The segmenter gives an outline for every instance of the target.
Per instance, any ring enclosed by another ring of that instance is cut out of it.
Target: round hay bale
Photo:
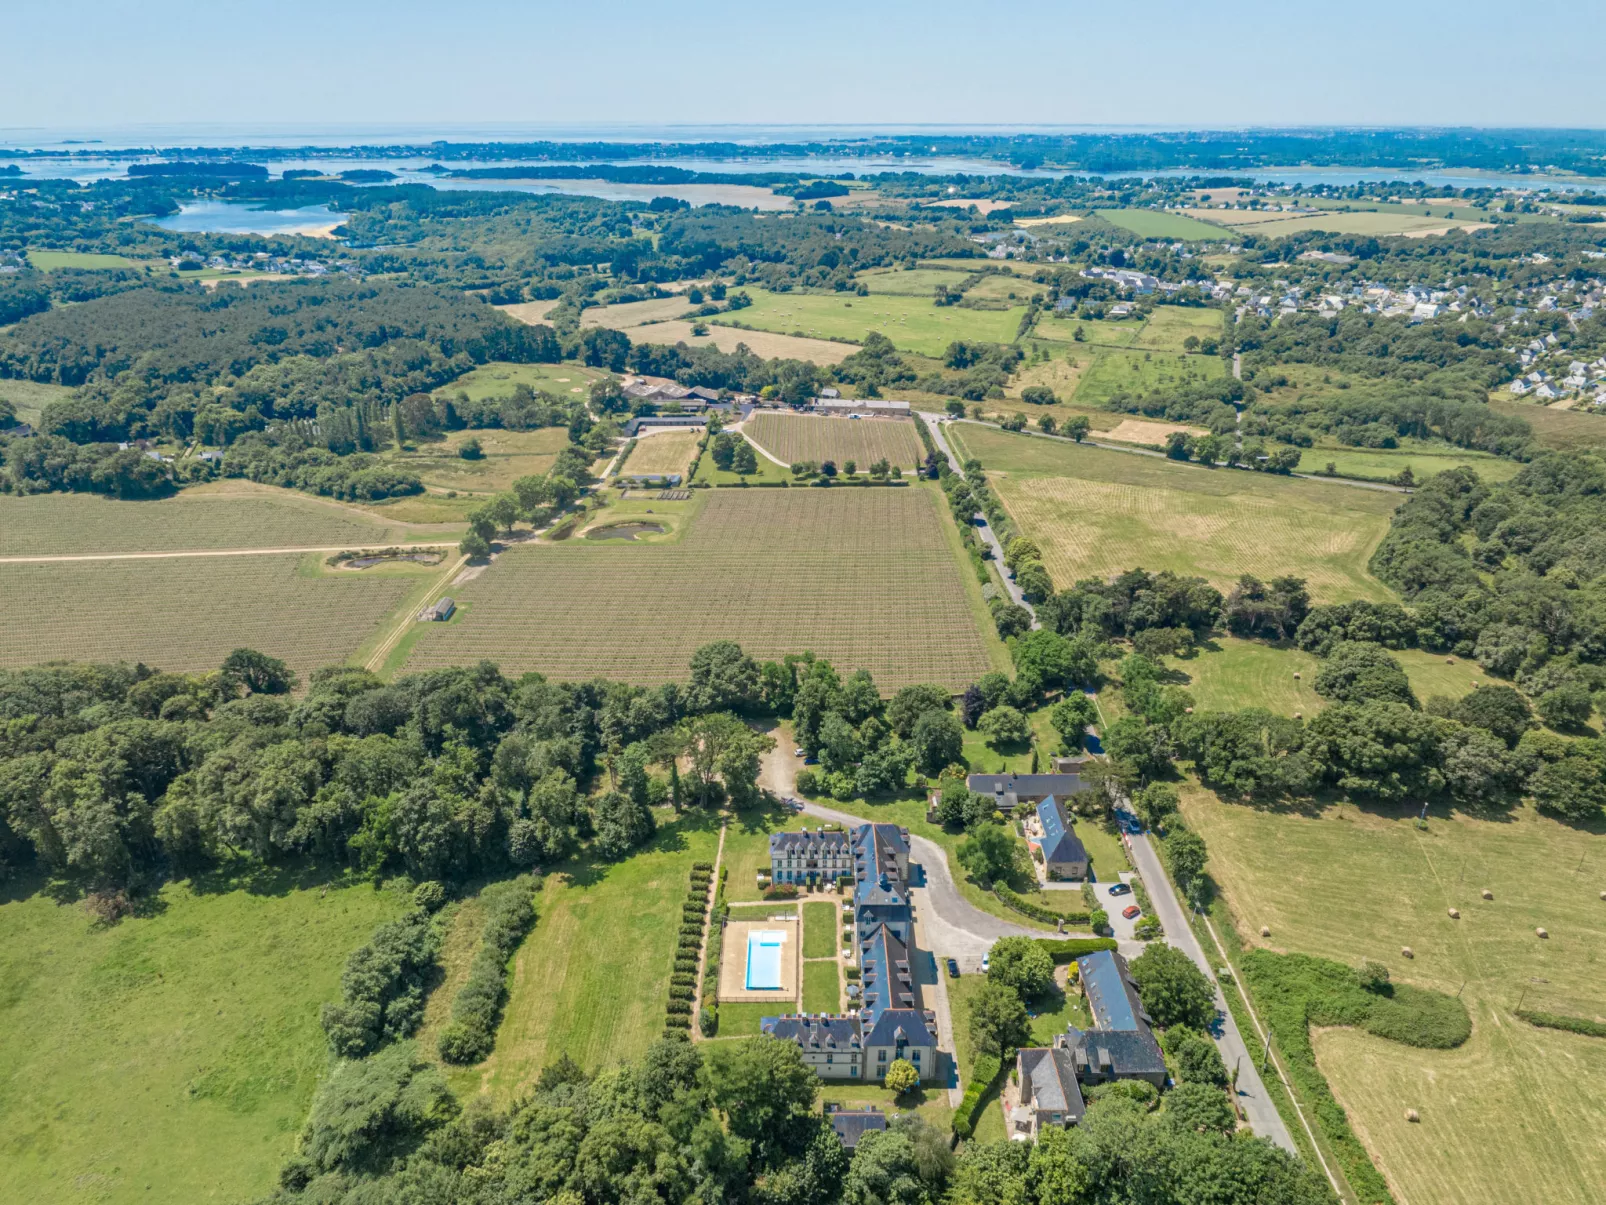
[[[1404,1114],[1406,1122],[1413,1123],[1420,1123],[1420,1118],[1418,1111],[1414,1109],[1407,1109]]]
[[[1407,946],[1401,948],[1401,955],[1408,959],[1414,959],[1414,952],[1412,948]]]
[[[1602,891],[1600,894],[1600,898],[1602,901],[1606,901],[1606,891]]]
[[[1452,907],[1448,909],[1448,914],[1451,919],[1458,919],[1461,917],[1458,909]]]
[[[1450,656],[1446,658],[1446,664],[1454,665],[1456,662],[1455,656]]]
[[[1481,891],[1481,897],[1485,900],[1493,900],[1494,896],[1492,891],[1486,888]]]
[[[1190,715],[1194,713],[1194,708],[1190,706],[1190,707],[1185,708],[1185,713]]]
[[[1302,719],[1302,712],[1295,712],[1293,716],[1294,719],[1298,720]],[[1604,892],[1603,895],[1606,895]]]
[[[1301,680],[1301,673],[1296,671],[1293,675],[1294,680]]]
[[[1268,938],[1272,935],[1268,926],[1262,926],[1260,930],[1260,935],[1264,938]]]
[[[1548,939],[1549,934],[1546,929],[1542,927],[1538,927],[1535,932],[1537,937],[1541,939]]]

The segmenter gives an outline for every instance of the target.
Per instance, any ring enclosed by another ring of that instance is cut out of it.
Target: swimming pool
[[[782,957],[786,934],[783,930],[749,931],[747,945],[746,986],[747,990],[780,990],[782,986]]]

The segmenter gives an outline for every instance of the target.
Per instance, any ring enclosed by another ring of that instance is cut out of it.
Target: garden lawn
[[[831,902],[808,902],[803,905],[804,922],[803,955],[805,959],[835,957],[838,943],[839,915],[838,903]]]
[[[1361,809],[1344,803],[1305,815],[1221,803],[1208,791],[1184,791],[1184,814],[1212,851],[1209,867],[1240,935],[1272,934],[1252,943],[1356,964],[1367,957],[1389,966],[1393,979],[1462,996],[1473,1018],[1473,1036],[1462,1048],[1446,1051],[1416,1049],[1343,1028],[1313,1035],[1319,1064],[1356,1132],[1402,1200],[1416,1205],[1553,1203],[1580,1205],[1597,1200],[1606,1169],[1598,1122],[1606,1102],[1606,1040],[1533,1028],[1512,1015],[1517,1006],[1590,1018],[1606,1015],[1606,907],[1598,897],[1606,870],[1606,832],[1569,827],[1524,808],[1479,819],[1434,811],[1424,832],[1412,823],[1417,805]],[[1405,1109],[1418,1110],[1421,1123],[1405,1122]]]
[[[77,904],[58,904],[45,894],[9,895],[0,907],[0,1100],[0,1200],[19,1203],[232,1202],[259,1198],[271,1190],[330,1061],[317,1014],[322,1001],[337,998],[345,960],[382,923],[402,913],[407,899],[397,893],[282,871],[164,885],[145,914],[99,928]]]
[[[840,1009],[841,983],[837,959],[831,958],[805,962],[803,972],[803,1011],[813,1013],[838,1013]]]
[[[614,865],[579,859],[548,872],[536,904],[537,922],[515,957],[510,995],[493,1054],[472,1078],[502,1104],[532,1084],[542,1068],[565,1053],[590,1070],[639,1056],[661,1033],[683,902],[693,862],[713,862],[719,836],[716,817],[690,813],[662,828],[649,846]]]
[[[952,1112],[946,1092],[936,1087],[924,1087],[899,1097],[874,1080],[867,1083],[855,1083],[851,1081],[822,1081],[819,1100],[822,1106],[827,1102],[844,1106],[875,1106],[890,1117],[901,1115],[917,1115],[944,1135],[948,1134],[951,1127]]]
[[[710,319],[711,323],[754,328],[807,337],[846,340],[860,344],[872,330],[887,336],[900,349],[941,357],[949,344],[957,340],[996,343],[1013,342],[1025,305],[1002,310],[976,310],[957,306],[937,307],[928,296],[876,295],[865,297],[849,294],[772,293],[763,289],[747,287],[754,304],[735,313]]]
[[[796,1005],[791,999],[778,997],[775,1002],[743,1003],[720,1003],[719,1008],[719,1026],[717,1039],[725,1039],[751,1037],[760,1034],[762,1017],[782,1015],[793,1011]]]
[[[725,888],[726,900],[732,902],[760,900],[760,894],[757,884],[757,870],[770,868],[769,838],[771,834],[796,828],[799,822],[796,816],[779,808],[771,810],[757,808],[743,810],[732,814],[726,831],[723,865],[728,871]]]

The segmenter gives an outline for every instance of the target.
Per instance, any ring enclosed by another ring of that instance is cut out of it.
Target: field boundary
[[[179,551],[13,556],[0,557],[0,564],[90,562],[128,560],[247,556],[258,555],[293,555],[341,552],[351,550],[353,543],[337,545],[306,547],[255,548],[219,550],[183,550]],[[457,541],[421,541],[407,543],[408,548],[450,548],[456,546]]]

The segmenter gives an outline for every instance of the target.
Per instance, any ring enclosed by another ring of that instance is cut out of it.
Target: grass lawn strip
[[[834,958],[838,947],[839,911],[838,903],[811,901],[803,905],[804,932],[803,939],[803,955],[804,959]]]
[[[804,962],[802,1011],[810,1013],[840,1013],[841,978],[837,960],[832,958]]]

